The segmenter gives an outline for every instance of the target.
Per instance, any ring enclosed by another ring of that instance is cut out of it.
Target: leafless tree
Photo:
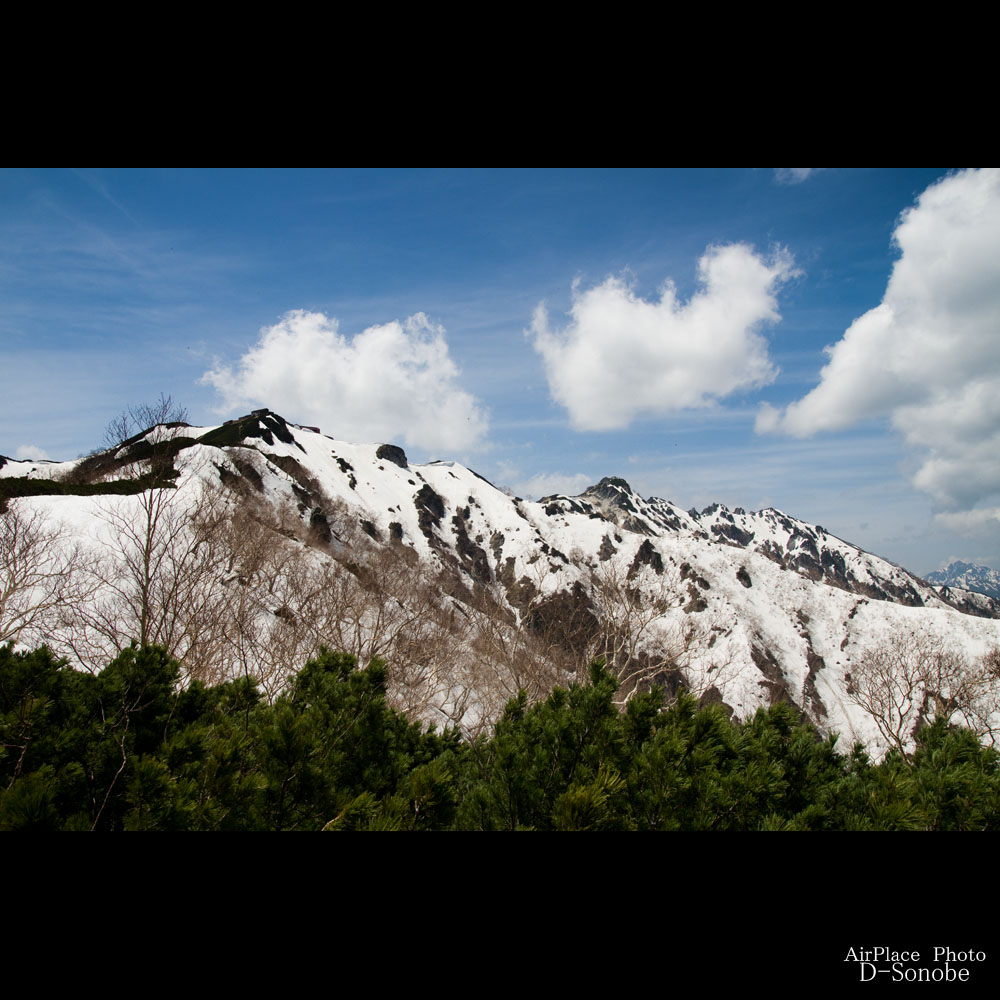
[[[187,410],[173,400],[172,396],[161,394],[157,402],[132,405],[112,419],[106,427],[104,439],[105,447],[109,449],[118,449],[127,441],[144,432],[149,432],[152,437],[151,443],[158,443],[168,440],[170,426],[187,422]]]
[[[977,662],[937,637],[911,633],[897,635],[864,651],[853,664],[847,677],[849,697],[872,719],[885,744],[905,755],[912,749],[914,737],[921,725],[941,718],[967,726],[983,738],[995,742],[1000,706],[996,668],[1000,656],[992,652]]]
[[[462,606],[462,613],[467,623],[469,672],[468,684],[475,690],[476,708],[474,724],[477,730],[490,726],[500,717],[507,702],[523,690],[531,701],[546,697],[558,683],[565,683],[579,667],[586,653],[575,657],[567,645],[565,632],[572,630],[571,616],[558,614],[554,604],[562,602],[569,608],[573,598],[561,598],[546,590],[549,566],[541,559],[531,565],[516,586],[507,587],[498,582],[478,588],[470,601]]]
[[[85,601],[87,596],[81,568],[82,558],[78,549],[70,545],[66,531],[53,523],[40,509],[31,507],[25,500],[12,500],[0,515],[0,642],[16,643],[24,636],[29,636],[32,643],[52,641],[65,615]]]
[[[635,693],[648,690],[654,683],[664,688],[692,687],[684,669],[688,666],[705,629],[689,615],[682,623],[672,614],[683,606],[687,598],[680,572],[672,564],[636,567],[613,557],[601,563],[591,576],[591,591],[598,614],[600,628],[591,648],[592,655],[603,657],[607,667],[621,682],[615,700],[624,705]]]

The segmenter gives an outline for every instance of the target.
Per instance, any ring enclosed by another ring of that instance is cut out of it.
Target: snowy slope
[[[594,635],[626,606],[639,657],[671,664],[653,677],[667,684],[681,672],[687,685],[708,700],[721,700],[742,717],[778,698],[791,701],[822,728],[877,745],[873,722],[849,699],[847,674],[862,651],[901,634],[933,637],[975,659],[1000,643],[1000,602],[952,588],[939,588],[823,530],[772,508],[752,513],[719,505],[688,512],[663,499],[638,497],[623,479],[606,478],[577,497],[557,495],[533,502],[511,497],[469,469],[451,461],[412,465],[399,447],[347,443],[290,423],[266,410],[211,428],[174,427],[146,437],[171,441],[178,496],[196,497],[198,483],[239,485],[247,496],[298,521],[300,558],[346,565],[378,551],[410,555],[408,565],[437,574],[440,604],[461,620],[474,620],[483,593],[503,612],[503,642],[513,644],[520,629],[560,614]],[[18,501],[65,525],[67,538],[89,546],[113,545],[113,512],[134,517],[142,504],[138,496],[46,496]],[[477,684],[474,674],[455,674],[438,709],[452,721],[463,711],[484,713],[485,696],[463,697],[459,688]],[[80,465],[4,461],[0,475],[57,479]],[[483,648],[482,630],[463,647],[473,659]],[[120,456],[94,460],[109,479]],[[238,503],[227,514],[234,522],[242,516]],[[394,595],[397,606],[408,605],[407,594]]]

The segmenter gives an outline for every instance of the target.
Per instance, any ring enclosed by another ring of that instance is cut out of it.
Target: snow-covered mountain
[[[939,588],[959,589],[985,595],[991,598],[1000,599],[1000,572],[987,566],[980,566],[954,560],[946,569],[928,574],[927,580]]]
[[[878,746],[884,735],[856,698],[857,664],[870,651],[919,641],[977,662],[1000,644],[1000,600],[951,586],[940,588],[827,532],[773,508],[754,512],[715,504],[699,512],[635,494],[623,478],[605,478],[578,496],[554,495],[535,502],[513,497],[455,461],[411,464],[401,448],[387,444],[349,444],[262,410],[207,429],[178,424],[148,430],[108,452],[64,464],[0,460],[0,496],[20,496],[9,508],[48,530],[87,576],[72,593],[80,598],[5,634],[25,646],[44,638],[74,658],[95,661],[139,634],[169,644],[198,677],[252,673],[273,685],[320,642],[388,659],[399,704],[418,715],[474,729],[495,719],[505,700],[523,686],[535,695],[568,678],[594,654],[605,653],[623,678],[623,695],[654,682],[674,691],[681,685],[744,716],[779,698],[793,703],[820,727]],[[151,464],[165,459],[176,489],[150,489]],[[149,541],[155,532],[156,569],[149,573]]]

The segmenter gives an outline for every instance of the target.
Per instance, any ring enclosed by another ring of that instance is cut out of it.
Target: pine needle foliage
[[[523,692],[509,703],[494,732],[467,743],[455,731],[435,732],[409,720],[386,703],[386,667],[379,659],[360,670],[351,655],[323,650],[300,669],[277,699],[266,701],[250,678],[213,686],[182,682],[179,664],[158,647],[127,648],[96,676],[72,669],[44,648],[23,654],[0,646],[0,830],[241,830],[408,831],[457,829],[490,831],[763,830],[996,830],[1000,813],[1000,757],[968,731],[938,720],[919,732],[914,754],[892,753],[876,766],[859,745],[841,753],[835,737],[823,738],[787,704],[759,710],[749,721],[733,722],[718,705],[701,706],[687,693],[665,708],[659,691],[635,694],[622,709],[616,706],[616,681],[598,660],[586,679],[531,705]]]

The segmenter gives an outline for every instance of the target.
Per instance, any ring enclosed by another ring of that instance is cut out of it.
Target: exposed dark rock
[[[838,551],[824,548],[821,557],[821,564],[824,570],[824,575],[829,582],[835,582],[844,589],[849,589],[848,572],[843,554]]]
[[[601,561],[605,561],[615,554],[617,550],[607,535],[605,535],[602,540],[599,550],[599,557]]]
[[[364,532],[372,538],[376,540],[380,540],[380,535],[375,525],[370,521],[365,519],[361,519],[360,524]]]
[[[295,491],[302,501],[308,505],[315,505],[322,496],[323,492],[321,487],[317,480],[308,474],[304,467],[292,456],[278,455],[271,455],[267,457],[271,463],[286,473],[300,489]]]
[[[755,644],[751,644],[751,656],[755,664],[761,672],[764,679],[758,682],[767,692],[769,704],[784,702],[798,708],[786,679],[773,653]]]
[[[737,580],[741,583],[741,585],[748,589],[752,587],[752,580],[746,568],[741,566],[737,572],[736,575]]]
[[[593,605],[588,594],[580,583],[576,581],[571,591],[561,590],[529,610],[525,620],[529,627],[547,642],[566,651],[574,664],[582,664],[587,648],[599,630],[599,623],[593,612]]]
[[[401,447],[390,444],[381,444],[376,451],[376,457],[383,460],[391,462],[404,469],[408,468],[408,462],[404,451]]]
[[[796,552],[805,552],[812,556],[815,561],[819,561],[820,555],[813,538],[796,529],[789,539],[787,545],[787,549],[789,553]]]
[[[644,565],[651,567],[657,575],[662,575],[664,571],[663,561],[660,553],[653,548],[651,543],[647,538],[639,547],[628,571],[627,578],[632,580],[638,572],[640,567]]]
[[[414,500],[421,529],[426,535],[430,527],[439,527],[441,519],[445,516],[445,508],[443,499],[434,491],[430,485],[426,483],[415,496]]]
[[[597,497],[607,502],[610,507],[634,513],[638,512],[628,496],[631,494],[631,488],[625,480],[617,477],[605,477],[597,484],[588,488],[582,496],[589,497]]]
[[[403,528],[400,522],[394,521],[389,523],[389,536],[391,541],[396,542],[401,541],[404,533]]]
[[[657,518],[658,523],[667,530],[680,531],[683,527],[683,523],[677,515],[660,513]]]
[[[452,519],[456,541],[456,549],[467,571],[477,580],[482,583],[489,583],[492,578],[488,556],[484,550],[469,538],[464,519],[456,514]]]
[[[516,561],[514,557],[507,557],[503,564],[497,571],[496,578],[504,587],[507,592],[508,598],[512,604],[517,604],[511,597],[511,591],[514,586],[514,577]]]
[[[813,650],[811,639],[807,633],[806,637],[807,645],[807,657],[808,671],[803,690],[804,700],[804,707],[812,713],[814,719],[825,720],[829,714],[816,688],[816,678],[821,670],[826,666],[824,659]]]
[[[266,409],[254,410],[250,415],[226,422],[222,426],[209,431],[197,440],[199,444],[221,447],[237,445],[249,439],[258,438],[273,446],[275,439],[305,450],[297,441],[283,418]]]
[[[260,455],[254,449],[246,449],[247,457],[240,456],[240,449],[233,448],[227,450],[227,455],[242,479],[251,485],[253,489],[259,493],[264,493],[263,479],[254,462],[252,456]]]
[[[823,576],[822,566],[817,559],[807,552],[799,552],[789,559],[790,566],[803,576],[815,581],[821,580]]]
[[[500,576],[505,584],[508,600],[512,606],[516,607],[523,611],[528,608],[538,592],[536,587],[529,577],[523,576],[515,582],[507,583],[507,577],[513,577],[515,560],[512,556],[506,560],[506,565]]]
[[[717,536],[720,541],[724,541],[742,547],[747,547],[754,538],[754,533],[745,531],[739,528],[734,524],[717,524],[711,526],[712,533]]]
[[[686,613],[699,613],[707,609],[708,604],[696,587],[693,582],[689,582],[687,586],[689,601],[684,606],[682,610]]]
[[[719,705],[724,713],[727,719],[732,719],[734,713],[734,709],[724,701],[721,693],[718,688],[713,685],[703,692],[698,702],[699,709],[712,705]]]
[[[294,445],[304,452],[306,451],[301,444],[297,441],[283,418],[272,412],[268,412],[259,418],[261,424],[272,432],[275,438],[286,444]]]
[[[710,585],[708,581],[694,570],[689,562],[683,562],[680,567],[681,581],[689,579],[694,583],[697,583],[702,589],[706,590],[710,589]],[[689,585],[689,591],[692,589]]]
[[[645,521],[640,517],[626,514],[623,519],[621,525],[624,529],[637,534],[652,535],[653,531]]]
[[[783,549],[781,545],[768,539],[756,547],[756,551],[760,553],[777,564],[783,569],[785,568],[785,563],[783,555]]]
[[[319,507],[312,511],[310,518],[310,527],[316,540],[324,544],[329,544],[332,540],[332,534],[328,519],[326,515]]]
[[[490,541],[490,547],[493,554],[495,563],[499,566],[502,556],[503,546],[505,541],[505,537],[503,533],[499,531],[494,531],[491,536]]]

